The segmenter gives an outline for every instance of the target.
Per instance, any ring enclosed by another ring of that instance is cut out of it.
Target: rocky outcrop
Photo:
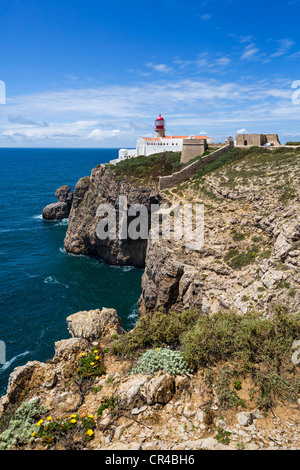
[[[68,421],[68,429],[56,434],[55,440],[42,441],[36,426],[34,439],[17,449],[34,450],[50,449],[61,450],[81,449],[96,450],[188,450],[209,449],[213,450],[262,449],[299,449],[299,434],[296,423],[300,420],[299,403],[286,404],[283,412],[281,404],[273,408],[269,416],[258,411],[252,384],[245,379],[242,384],[243,407],[223,408],[219,396],[224,392],[218,381],[220,369],[212,367],[209,381],[200,369],[196,374],[173,375],[161,370],[154,375],[133,374],[131,361],[104,353],[105,347],[110,346],[113,335],[122,333],[121,322],[114,309],[102,309],[72,314],[66,322],[73,337],[56,342],[54,357],[46,363],[32,361],[14,370],[10,377],[7,394],[0,399],[0,421],[4,423],[24,401],[37,402],[47,409],[38,417],[45,426],[49,423],[56,423],[57,428]],[[95,348],[104,355],[105,375],[89,377],[84,384],[77,376],[79,360]],[[92,439],[86,440],[86,431],[78,424],[88,417],[93,428]],[[70,419],[75,417],[75,425],[71,427]],[[50,437],[55,431],[55,425],[49,433]],[[110,401],[111,406],[102,406]]]
[[[68,329],[73,338],[81,338],[92,341],[98,340],[100,336],[107,336],[120,335],[124,333],[121,321],[117,314],[116,310],[112,309],[104,308],[101,310],[81,311],[75,314],[69,316],[66,318]]]
[[[70,186],[64,185],[57,189],[55,195],[59,202],[49,204],[43,209],[42,213],[42,217],[47,220],[59,220],[70,217],[69,216],[70,213],[73,197]]]
[[[121,238],[119,232],[119,221],[117,218],[117,231],[115,239],[102,239],[98,238],[96,231],[97,224],[101,218],[97,214],[97,210],[100,204],[108,204],[115,210],[118,218],[119,200],[119,196],[126,196],[129,207],[135,204],[142,204],[146,207],[150,215],[150,208],[151,204],[158,204],[161,198],[156,188],[152,186],[140,186],[129,181],[125,180],[121,180],[116,177],[111,169],[104,165],[100,165],[92,170],[90,177],[85,177],[79,180],[75,188],[73,202],[69,220],[68,228],[64,243],[66,251],[75,254],[82,254],[99,258],[110,264],[119,265],[132,265],[139,268],[144,266],[147,244],[147,240],[143,239],[134,240],[129,238]],[[132,218],[128,217],[127,228]]]

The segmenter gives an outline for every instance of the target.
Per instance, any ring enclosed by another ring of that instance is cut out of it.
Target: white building
[[[119,159],[111,160],[110,163],[115,164],[123,160],[141,155],[149,156],[156,153],[160,153],[166,151],[182,151],[183,141],[185,139],[206,139],[208,144],[214,143],[214,140],[206,136],[193,135],[187,136],[165,136],[165,121],[160,114],[155,123],[155,135],[153,138],[143,137],[139,137],[137,141],[137,148],[132,150],[122,149],[119,150]]]

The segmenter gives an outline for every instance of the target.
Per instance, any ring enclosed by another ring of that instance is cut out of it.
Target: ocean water
[[[4,341],[6,346],[6,363],[0,366],[0,396],[5,394],[9,375],[14,368],[32,360],[45,361],[54,355],[54,342],[70,337],[66,324],[66,317],[78,311],[106,307],[115,308],[122,319],[123,325],[127,330],[133,327],[137,318],[137,302],[141,292],[141,281],[142,271],[131,267],[117,267],[109,266],[98,260],[68,254],[64,251],[63,242],[69,220],[56,221],[44,221],[41,216],[43,206],[56,201],[55,189],[63,184],[68,184],[73,191],[78,179],[89,174],[97,164],[107,162],[118,155],[118,149],[0,149],[1,172],[0,177],[1,199],[0,224],[0,256],[1,264],[0,287],[0,340]]]

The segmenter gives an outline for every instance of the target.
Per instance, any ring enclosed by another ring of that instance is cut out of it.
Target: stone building
[[[267,145],[274,146],[281,146],[278,135],[276,134],[238,134],[236,137],[236,145],[239,146],[263,146]]]

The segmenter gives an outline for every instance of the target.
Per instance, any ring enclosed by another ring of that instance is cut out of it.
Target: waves
[[[0,373],[1,373],[7,370],[16,360],[29,354],[30,354],[30,351],[26,351],[22,353],[15,356],[10,360],[6,362],[5,363],[1,368],[0,366]]]
[[[69,287],[69,286],[57,280],[55,276],[47,276],[49,277],[45,278],[43,282],[46,284],[53,284],[60,285],[68,289]]]

